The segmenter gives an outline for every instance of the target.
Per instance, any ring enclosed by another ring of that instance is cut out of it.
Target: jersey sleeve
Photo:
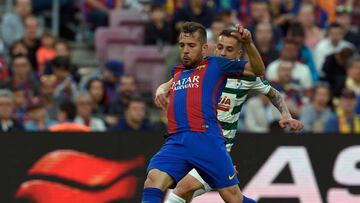
[[[176,66],[172,66],[171,71],[171,77],[174,78],[174,75],[178,72],[182,70],[184,68],[180,65],[174,65]]]
[[[216,62],[220,67],[220,68],[223,73],[236,74],[242,74],[245,68],[245,66],[247,62],[246,60],[232,60],[222,57],[213,57],[216,61]]]
[[[257,77],[256,78],[256,79],[253,84],[252,89],[258,93],[265,95],[268,94],[271,88],[271,87],[268,81],[266,80],[261,79],[263,78]]]

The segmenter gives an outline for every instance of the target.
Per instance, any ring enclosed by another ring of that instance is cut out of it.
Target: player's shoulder
[[[172,78],[177,72],[181,72],[184,68],[183,64],[178,64],[174,65],[171,69],[171,72]]]
[[[219,62],[224,61],[230,61],[234,59],[230,59],[220,56],[209,56],[204,59],[206,59],[210,61],[221,61]]]
[[[184,68],[183,64],[179,63],[180,64],[175,64],[173,67],[173,69],[178,69],[182,70]]]
[[[238,79],[240,79],[245,82],[260,82],[264,80],[262,77],[250,75],[251,76],[247,75],[243,75]]]
[[[241,83],[248,84],[260,84],[260,83],[267,86],[271,84],[268,81],[262,77],[256,76],[241,76],[239,79],[243,82]]]

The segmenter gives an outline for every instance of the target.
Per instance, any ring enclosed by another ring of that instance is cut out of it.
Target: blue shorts
[[[225,147],[225,140],[221,134],[213,134],[209,132],[204,133],[198,132],[184,132],[170,135],[160,150],[151,160],[147,170],[156,169],[165,172],[171,176],[177,184],[191,169],[195,168],[206,182],[214,189],[219,189],[239,184],[230,156]]]

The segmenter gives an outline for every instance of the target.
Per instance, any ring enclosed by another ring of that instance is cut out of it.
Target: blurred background
[[[240,139],[232,153],[233,163],[239,167],[240,186],[246,194],[262,203],[285,203],[359,202],[359,165],[360,141],[358,136],[342,136],[360,134],[360,0],[0,0],[0,132],[12,132],[0,136],[0,156],[1,202],[27,202],[50,203],[77,202],[123,202],[132,203],[140,201],[147,163],[163,142],[167,124],[166,115],[154,106],[153,99],[156,87],[169,79],[171,66],[180,62],[176,40],[179,28],[184,21],[197,21],[207,28],[209,48],[208,55],[212,55],[219,34],[223,28],[231,28],[238,23],[251,30],[254,41],[266,66],[265,79],[282,94],[292,115],[304,123],[305,129],[296,136],[279,128],[277,121],[281,116],[266,97],[250,93],[240,116],[238,127]],[[222,202],[214,191],[199,198],[195,202]],[[56,133],[66,131],[81,132],[76,134]]]

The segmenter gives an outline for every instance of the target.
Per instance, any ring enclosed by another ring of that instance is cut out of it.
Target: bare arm
[[[168,98],[169,94],[173,79],[171,79],[167,82],[162,84],[157,88],[154,101],[156,105],[157,106],[164,110],[168,109],[167,108],[168,102]]]
[[[298,131],[302,129],[303,129],[303,123],[295,119],[293,119],[282,96],[281,95],[277,90],[272,87],[271,88],[270,90],[266,95],[274,106],[279,110],[281,114],[281,118],[279,122],[280,127],[285,128],[286,126],[290,126],[290,130],[293,131]]]
[[[259,53],[253,42],[252,41],[248,43],[243,43],[248,56],[249,62],[245,67],[245,70],[250,69],[252,70],[255,75],[260,76],[264,75],[265,71],[265,66]]]
[[[269,91],[266,95],[274,106],[279,110],[282,115],[288,114],[291,118],[291,115],[282,96],[281,95],[275,88],[271,87],[270,91]]]
[[[257,49],[252,40],[251,32],[241,26],[237,25],[237,32],[233,32],[232,35],[238,39],[243,45],[246,51],[247,56],[248,54],[249,63],[245,65],[245,73],[247,73],[251,72],[258,76],[260,76],[264,75],[265,71],[265,66],[259,53]]]

